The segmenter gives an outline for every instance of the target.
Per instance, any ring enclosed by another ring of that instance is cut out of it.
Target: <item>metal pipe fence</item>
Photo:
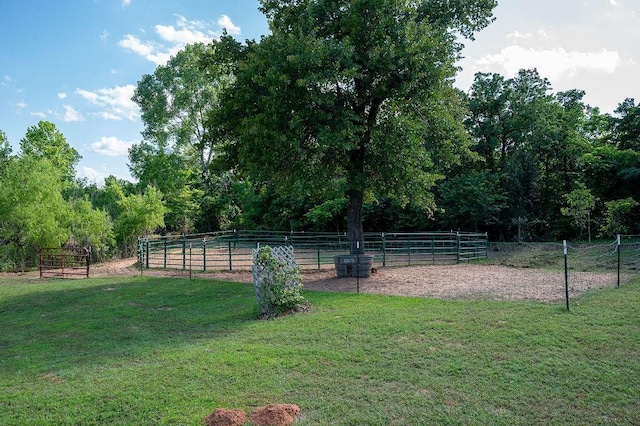
[[[280,246],[289,245],[294,247],[297,264],[306,274],[308,288],[320,290],[369,292],[439,298],[459,298],[479,300],[532,300],[548,303],[563,301],[569,307],[570,302],[590,290],[621,286],[635,277],[640,269],[640,236],[622,235],[615,239],[597,241],[593,243],[577,242],[507,243],[487,242],[485,234],[448,232],[436,233],[391,233],[365,234],[365,252],[373,257],[373,268],[388,266],[384,271],[371,270],[377,276],[360,287],[359,274],[340,280],[325,281],[327,276],[341,276],[333,256],[344,257],[349,253],[349,243],[344,235],[329,234],[258,232],[241,231],[194,236],[179,236],[139,240],[140,268],[178,271],[181,275],[208,271],[212,277],[219,271],[250,272],[253,264],[252,250],[261,245]],[[396,268],[400,266],[417,266],[417,268]]]
[[[192,269],[198,271],[227,271],[250,270],[253,262],[251,250],[261,245],[279,246],[290,245],[294,247],[298,266],[302,269],[320,269],[334,266],[334,256],[349,254],[349,242],[346,235],[333,233],[291,233],[271,231],[228,231],[206,234],[171,236],[156,238],[140,239],[138,243],[138,259],[141,266],[147,269]],[[450,232],[423,232],[419,233],[365,233],[365,252],[374,256],[374,266],[404,266],[432,264],[453,264],[487,257],[487,235],[482,233]]]
[[[42,248],[39,254],[39,266],[40,278],[76,278],[80,277],[89,278],[90,252],[89,248],[73,246],[74,247]]]

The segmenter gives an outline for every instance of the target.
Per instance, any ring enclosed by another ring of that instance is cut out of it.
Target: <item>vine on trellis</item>
[[[303,285],[300,272],[295,260],[293,246],[281,246],[273,248],[269,246],[263,246],[253,250],[253,274],[254,286],[260,317],[271,318],[286,312],[294,310],[304,305],[305,301],[301,293]]]

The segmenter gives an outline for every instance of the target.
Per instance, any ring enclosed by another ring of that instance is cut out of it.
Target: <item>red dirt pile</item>
[[[243,426],[246,422],[246,416],[243,410],[234,410],[221,408],[217,408],[214,412],[203,418],[203,425],[208,426]]]
[[[255,409],[251,414],[250,418],[252,423],[256,426],[288,426],[292,425],[296,418],[300,413],[300,409],[297,405],[289,404],[271,404],[267,406]]]
[[[271,404],[264,407],[256,408],[250,415],[251,424],[255,426],[291,426],[300,413],[300,409],[297,405],[291,404]],[[202,422],[206,426],[243,426],[247,420],[244,411],[219,408],[204,418]]]

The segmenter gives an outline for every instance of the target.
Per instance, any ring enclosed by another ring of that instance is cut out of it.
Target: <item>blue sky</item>
[[[83,157],[77,168],[78,175],[101,184],[108,174],[131,180],[127,165],[127,148],[140,141],[143,127],[137,107],[130,99],[137,82],[187,43],[210,40],[218,36],[224,27],[238,39],[257,39],[268,32],[266,19],[258,10],[258,0],[191,0],[173,1],[151,0],[0,0],[0,129],[6,133],[16,153],[27,128],[42,120],[52,121]],[[502,0],[495,12],[497,20],[466,45],[457,86],[467,91],[476,71],[495,72],[511,77],[521,68],[537,68],[542,75],[549,78],[555,91],[577,88],[587,91],[586,102],[609,113],[626,97],[640,98],[640,3],[636,0]]]

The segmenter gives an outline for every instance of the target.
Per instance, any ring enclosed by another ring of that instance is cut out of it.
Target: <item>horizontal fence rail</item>
[[[349,258],[349,242],[344,234],[327,234],[239,231],[191,236],[171,236],[153,239],[141,239],[139,247],[140,266],[164,274],[163,269],[175,271],[181,276],[188,272],[210,271],[212,276],[225,271],[249,272],[253,263],[252,250],[261,245],[280,246],[293,246],[297,264],[307,275],[309,288],[324,290],[379,292],[383,294],[398,294],[437,298],[460,298],[478,300],[534,300],[546,303],[564,302],[569,310],[570,300],[594,289],[619,287],[631,280],[640,270],[640,235],[621,235],[616,238],[588,243],[582,241],[566,242],[488,242],[485,234],[452,232],[396,233],[369,233],[365,235],[365,253],[374,263],[367,263],[366,269],[387,266],[420,266],[404,271],[400,268],[389,268],[363,287],[358,280],[326,280],[328,275],[361,277],[359,266],[357,274],[347,274],[354,261]],[[347,275],[341,275],[341,266],[346,268]],[[345,262],[334,262],[345,258]]]
[[[149,239],[140,239],[138,245],[138,258],[141,267],[148,269],[176,269],[202,271],[229,270],[227,271],[250,270],[253,262],[252,249],[264,245],[276,246],[289,245],[294,247],[297,265],[302,269],[320,269],[334,266],[334,256],[349,254],[349,241],[345,234],[327,233],[293,233],[269,231],[229,231],[206,234],[171,236]],[[452,263],[458,263],[487,257],[487,235],[482,233],[444,232],[426,232],[422,233],[365,233],[365,252],[374,256],[374,266],[401,266]]]

